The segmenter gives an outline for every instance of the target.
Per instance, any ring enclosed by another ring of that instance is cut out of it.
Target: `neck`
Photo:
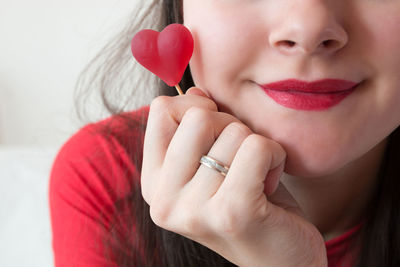
[[[334,174],[327,176],[315,178],[306,178],[291,176],[285,173],[281,180],[287,189],[294,197],[305,214],[307,219],[317,227],[326,241],[337,236],[359,223],[364,217],[369,200],[370,201],[376,187],[378,173],[384,154],[387,143],[386,139],[360,158],[350,163]]]

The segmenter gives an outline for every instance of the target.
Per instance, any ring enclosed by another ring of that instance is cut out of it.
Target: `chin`
[[[338,171],[344,165],[338,165],[334,164],[332,165],[325,163],[327,162],[322,163],[318,160],[314,161],[310,160],[310,159],[306,162],[299,160],[296,158],[288,156],[285,167],[284,172],[290,175],[298,177],[309,178],[313,178],[330,175]]]
[[[352,155],[349,153],[348,149],[342,150],[337,146],[329,146],[319,147],[315,146],[311,148],[305,147],[300,147],[293,145],[287,145],[281,144],[287,153],[287,158],[284,172],[290,175],[299,177],[312,178],[330,175],[339,171],[350,162],[353,161]]]

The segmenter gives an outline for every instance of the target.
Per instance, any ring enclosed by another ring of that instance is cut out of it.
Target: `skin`
[[[318,0],[278,1],[205,1],[185,0],[184,4],[185,24],[192,30],[195,40],[195,52],[190,65],[196,86],[206,91],[217,104],[220,110],[234,115],[255,132],[280,143],[288,154],[283,180],[313,223],[330,238],[359,221],[359,219],[343,218],[347,223],[339,222],[341,215],[348,218],[347,214],[339,214],[339,210],[354,202],[354,186],[358,187],[364,201],[357,201],[360,207],[352,207],[358,217],[371,191],[385,142],[385,138],[400,124],[400,79],[398,72],[400,65],[400,55],[397,51],[400,44],[400,38],[396,34],[400,25],[400,1],[322,1]],[[310,112],[291,109],[281,106],[265,95],[255,83],[262,84],[294,77],[308,82],[324,78],[339,78],[364,83],[354,93],[339,105],[323,112]],[[331,45],[326,47],[320,45],[327,40],[331,40]],[[293,41],[295,46],[289,47],[285,40]],[[296,189],[303,183],[303,189]]]
[[[150,208],[150,213],[155,223],[164,228],[179,233],[203,244],[240,266],[298,266],[326,266],[326,255],[324,241],[338,235],[361,221],[375,187],[376,177],[387,142],[387,136],[400,125],[400,79],[398,73],[400,61],[398,29],[400,25],[400,1],[295,0],[274,1],[252,0],[184,0],[184,22],[194,35],[195,49],[190,65],[196,86],[184,96],[156,98],[151,105],[145,141],[142,174],[142,193]],[[300,111],[281,106],[268,97],[257,85],[290,78],[311,81],[327,78],[336,78],[362,82],[355,92],[338,105],[323,111]],[[216,172],[197,163],[202,154],[208,154],[230,166],[229,174],[224,178]]]

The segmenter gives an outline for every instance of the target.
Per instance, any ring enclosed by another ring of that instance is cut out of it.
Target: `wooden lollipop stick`
[[[178,85],[180,84],[176,84],[175,87],[178,92],[179,95],[184,95],[183,91],[182,91],[180,86]]]

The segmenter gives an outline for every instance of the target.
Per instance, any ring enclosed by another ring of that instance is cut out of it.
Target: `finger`
[[[233,122],[225,127],[213,145],[207,155],[219,161],[228,167],[233,160],[238,149],[245,138],[253,132],[245,125],[238,122]],[[224,179],[223,175],[217,171],[201,164],[198,170],[191,181],[187,184],[186,189],[190,194],[195,196],[200,202],[204,202],[211,198],[216,193]]]
[[[191,88],[187,90],[186,95],[196,95],[205,97],[210,98],[210,96],[204,91],[199,88],[195,87],[191,87]]]
[[[284,169],[285,165],[285,161],[283,161],[279,166],[269,171],[264,183],[264,192],[267,196],[267,197],[271,195],[277,190],[279,183],[280,179],[283,174]]]
[[[306,217],[304,213],[300,207],[298,203],[283,184],[282,182],[279,182],[279,185],[275,191],[268,199],[273,204],[304,218]]]
[[[151,104],[145,134],[143,152],[142,170],[141,177],[142,193],[146,201],[149,202],[147,191],[152,187],[153,182],[152,178],[161,167],[163,163],[168,146],[183,116],[188,109],[192,107],[199,107],[210,110],[217,111],[217,106],[213,101],[205,97],[194,95],[185,95],[173,97],[161,96],[153,100]]]
[[[230,167],[230,169],[225,179],[216,195],[229,196],[242,201],[244,205],[255,202],[258,198],[264,194],[265,180],[270,170],[279,167],[286,158],[286,153],[280,145],[276,142],[256,134],[251,134],[243,141],[234,158]],[[244,203],[246,201],[250,201],[248,203]],[[281,176],[275,176],[279,178]]]
[[[152,157],[151,161],[157,166],[160,166],[164,159],[165,153],[174,134],[182,118],[188,109],[192,107],[197,107],[215,111],[217,111],[216,104],[211,100],[205,97],[201,97],[196,95],[187,95],[182,96],[170,97],[164,96],[158,97],[151,103],[149,114],[146,131],[144,148]]]
[[[215,112],[208,110],[197,108],[192,108],[187,111],[173,137],[168,148],[162,169],[163,177],[167,177],[171,179],[160,179],[159,184],[161,190],[166,191],[173,194],[179,191],[192,179],[200,165],[199,161],[202,155],[207,154],[210,149],[217,138],[226,126],[234,121],[239,121],[230,114],[219,112]]]

